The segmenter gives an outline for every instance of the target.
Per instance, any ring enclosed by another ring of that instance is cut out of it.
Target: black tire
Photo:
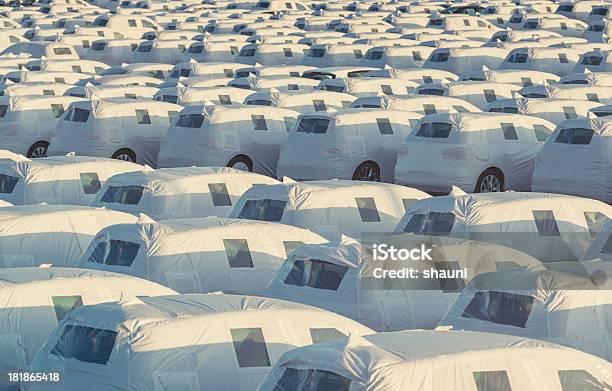
[[[476,186],[474,190],[475,193],[498,192],[503,192],[505,188],[504,181],[504,176],[502,172],[498,169],[494,168],[489,168],[482,173],[479,177],[477,181]]]
[[[227,167],[239,169],[244,171],[245,166],[247,168],[248,172],[253,172],[253,163],[251,159],[247,156],[245,155],[238,155],[234,157],[227,163]],[[242,166],[242,168],[239,167]]]
[[[114,159],[136,163],[136,157],[135,153],[131,150],[126,148],[116,151],[112,156],[113,160]]]
[[[46,157],[48,149],[49,143],[45,141],[39,141],[32,145],[28,151],[26,157],[31,158],[37,158]]]
[[[356,169],[354,173],[352,178],[353,180],[364,181],[380,182],[381,180],[380,168],[376,163],[369,161],[360,164]]]

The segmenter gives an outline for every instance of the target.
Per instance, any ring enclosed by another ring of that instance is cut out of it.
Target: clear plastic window
[[[72,310],[83,305],[82,297],[78,295],[76,296],[52,296],[52,300],[54,308],[58,322],[62,320],[65,315]]]
[[[437,52],[432,54],[429,60],[431,62],[444,62],[448,61],[449,55],[450,53],[447,51],[443,52]]]
[[[238,362],[239,368],[254,367],[268,367],[271,365],[265,339],[261,328],[241,328],[237,329],[230,329],[235,352]]]
[[[281,221],[286,203],[286,201],[269,199],[259,199],[257,200],[247,200],[244,205],[237,218],[266,221]]]
[[[593,93],[587,93],[586,96],[587,96],[587,100],[594,102],[600,102],[600,100],[597,94]]]
[[[191,128],[200,128],[202,125],[205,117],[201,114],[183,114],[185,115],[180,115],[178,120],[176,126],[180,127]]]
[[[219,95],[218,97],[220,104],[225,105],[231,105],[232,103],[231,97],[228,95]]]
[[[376,120],[380,134],[383,135],[390,135],[394,134],[392,125],[390,122],[388,118],[376,118]]]
[[[116,338],[118,334],[116,331],[106,330],[83,326],[71,325],[65,325],[62,334],[54,348],[52,349],[51,354],[69,359],[72,358],[80,361],[104,365],[107,363],[113,350]]]
[[[533,127],[535,136],[537,141],[540,142],[546,142],[552,133],[549,129],[542,125],[534,125]]]
[[[172,123],[175,118],[177,117],[179,113],[176,111],[168,111],[168,119],[169,123]]]
[[[347,336],[335,328],[310,328],[310,332],[312,343],[319,343],[338,340]]]
[[[460,278],[438,278],[439,283],[441,288],[443,292],[461,292],[465,286],[465,281]],[[446,271],[461,270],[461,267],[458,261],[435,261],[434,264],[435,268],[440,271]]]
[[[390,96],[394,95],[393,91],[390,85],[381,85],[381,91],[386,95]]]
[[[532,213],[539,235],[543,237],[556,237],[560,236],[560,232],[554,214],[553,210],[533,210]]]
[[[114,239],[110,239],[109,241],[102,241],[98,243],[88,258],[87,262],[117,266],[125,266],[130,267],[135,259],[140,248],[140,244],[131,242]]]
[[[423,104],[423,108],[425,116],[426,115],[437,114],[437,111],[435,105],[431,104]]]
[[[320,369],[304,369],[286,368],[278,382],[272,391],[327,391],[331,390],[336,391],[350,391],[351,380],[333,372]]]
[[[494,90],[483,90],[486,102],[489,103],[496,101],[497,99],[496,95]]]
[[[477,319],[490,322],[524,328],[528,319],[532,306],[534,298],[530,296],[498,291],[475,292],[476,293],[464,311],[462,317]]]
[[[89,116],[92,110],[88,110],[79,108],[73,108],[69,110],[67,114],[64,118],[64,120],[73,122],[84,123],[88,121]]]
[[[296,248],[302,245],[304,245],[304,242],[300,241],[283,241],[283,244],[287,258],[291,252]]]
[[[19,177],[11,176],[4,174],[0,174],[0,194],[10,194],[13,192],[16,185],[19,181]]]
[[[228,261],[231,268],[254,268],[250,250],[246,239],[223,239],[223,243]]]
[[[305,286],[319,289],[332,290],[337,290],[343,279],[345,274],[348,270],[348,266],[339,265],[321,260],[311,259],[295,259],[291,270],[284,281],[285,284],[299,286]]]
[[[322,100],[313,100],[313,106],[316,112],[328,110],[327,109],[325,102]]]
[[[331,121],[330,119],[318,118],[301,118],[297,128],[297,132],[301,133],[320,134],[325,134],[328,128]]]
[[[292,128],[296,121],[296,118],[292,117],[283,117],[283,121],[286,131],[289,132]]]
[[[423,60],[423,56],[422,58],[421,52],[417,51],[412,51],[412,53],[413,61],[418,62],[424,61]]]
[[[601,254],[612,254],[612,234],[610,234],[607,239],[601,251]]]
[[[586,145],[590,144],[594,132],[590,129],[580,128],[567,128],[560,130],[555,140],[555,143],[567,144],[580,145]]]
[[[137,205],[140,201],[143,194],[144,188],[140,186],[129,185],[127,186],[109,186],[101,200],[102,203],[115,203],[131,205]]]
[[[362,222],[381,222],[378,210],[376,204],[375,199],[371,197],[365,197],[361,198],[355,198],[356,203]]]
[[[568,119],[577,118],[578,116],[574,107],[569,106],[564,106],[563,109],[564,114],[566,119]]]
[[[562,391],[608,391],[612,389],[612,386],[611,386],[603,381],[596,378],[585,370],[560,370],[558,373]]]
[[[474,372],[473,377],[478,391],[512,391],[509,379],[506,371],[485,371],[483,372]]]
[[[503,132],[504,138],[506,140],[518,140],[518,136],[515,128],[513,124],[509,123],[501,123],[500,125]]]
[[[80,179],[83,190],[85,195],[96,194],[101,188],[101,184],[97,173],[93,172],[94,173],[80,173]]]
[[[454,223],[455,217],[454,213],[434,212],[430,212],[426,214],[414,214],[407,223],[406,227],[404,228],[404,232],[426,235],[437,236],[448,236],[452,229]]]
[[[448,138],[452,129],[452,125],[448,123],[430,122],[425,122],[427,123],[422,123],[419,129],[416,134],[417,137],[434,138]]]
[[[600,212],[584,212],[585,219],[590,233],[591,237],[596,237],[602,228],[609,220],[607,216]]]
[[[54,48],[54,53],[57,55],[68,55],[72,54],[72,52],[70,48]]]
[[[251,115],[252,122],[254,127],[254,130],[268,130],[268,128],[265,117],[262,115]]]
[[[61,116],[64,112],[64,108],[62,104],[51,104],[52,117],[55,118],[60,118]]]
[[[562,63],[568,63],[569,61],[567,55],[564,53],[558,53],[559,62]]]
[[[139,124],[145,124],[150,125],[151,121],[150,116],[148,110],[137,109],[135,112],[138,125]]]
[[[284,48],[283,50],[285,58],[286,57],[293,57],[293,54],[291,49],[289,48]]]
[[[212,201],[214,206],[230,206],[232,205],[230,197],[225,183],[210,183],[208,185],[209,191],[211,195]]]

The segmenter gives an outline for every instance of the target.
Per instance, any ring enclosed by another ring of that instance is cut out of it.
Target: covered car
[[[277,170],[278,179],[284,176],[299,180],[336,179],[350,179],[368,181],[380,181],[393,183],[393,174],[397,156],[398,148],[422,115],[416,113],[385,109],[347,109],[345,110],[304,114],[299,117],[296,125],[289,132],[281,148]]]
[[[488,333],[461,331],[434,331],[421,330],[381,333],[359,337],[350,336],[341,340],[307,346],[289,351],[283,355],[258,389],[260,391],[309,391],[314,386],[321,390],[332,384],[333,389],[346,391],[358,387],[374,391],[409,389],[418,389],[424,391],[506,390],[525,391],[536,389],[551,391],[604,390],[611,387],[610,363],[580,351],[533,339]]]
[[[424,116],[407,137],[399,150],[395,171],[395,179],[396,183],[419,188],[425,191],[440,193],[448,193],[453,185],[469,192],[485,192],[511,190],[530,191],[534,162],[537,154],[554,129],[554,125],[546,120],[526,115],[498,113],[443,113]]]
[[[259,173],[275,177],[280,148],[299,113],[289,109],[249,105],[243,106],[227,106],[193,105],[183,109],[168,129],[160,148],[158,163],[160,167],[178,167],[191,165],[208,166],[226,166]]]
[[[265,377],[281,355],[291,349],[313,343],[336,339],[349,334],[362,335],[371,334],[372,330],[344,317],[317,308],[279,300],[248,296],[212,294],[194,294],[152,297],[126,300],[120,302],[81,307],[67,315],[61,324],[48,339],[31,363],[31,369],[42,372],[61,372],[62,383],[27,386],[31,391],[77,389],[85,386],[92,391],[107,391],[110,383],[114,388],[151,390],[158,389],[197,391],[206,388],[221,390],[254,390]]]
[[[405,234],[367,235],[358,241],[343,236],[341,240],[322,244],[306,244],[295,248],[263,293],[266,296],[317,306],[346,316],[379,331],[385,331],[426,328],[434,328],[467,282],[477,275],[491,271],[513,269],[544,269],[540,262],[526,254],[516,250],[489,243],[451,238]],[[409,251],[424,248],[429,251],[429,259],[391,259],[381,250],[383,243],[388,248]],[[413,270],[411,275],[400,275],[405,270]]]
[[[84,100],[78,97],[60,96],[50,96],[46,95],[34,96],[27,95],[25,96],[0,96],[0,132],[2,139],[0,146],[4,148],[31,158],[43,157],[47,155],[51,135],[61,117],[72,103]]]
[[[283,183],[274,185],[253,186],[237,202],[228,217],[267,221],[273,221],[308,229],[318,233],[329,239],[336,239],[343,235],[359,238],[362,234],[369,233],[391,232],[408,206],[417,200],[430,197],[426,193],[412,188],[383,183],[340,180],[297,182],[285,177]]]
[[[41,158],[37,159],[22,159],[12,162],[0,162],[0,199],[10,202],[15,205],[27,205],[44,203],[49,204],[78,205],[89,205],[96,194],[106,182],[108,178],[116,174],[142,170],[144,167],[130,162],[100,158],[67,155]]]
[[[128,99],[113,98],[102,100],[84,100],[73,103],[62,115],[51,135],[49,155],[64,155],[71,152],[81,155],[113,158],[156,167],[160,145],[173,118],[181,111],[182,107],[176,104],[140,99]]]
[[[79,261],[80,267],[125,273],[160,283],[182,293],[205,293],[219,291],[260,295],[294,248],[303,244],[325,243],[324,239],[315,233],[299,228],[276,223],[211,217],[212,218],[165,220],[159,223],[127,224],[112,225],[100,231]]]
[[[610,345],[612,334],[609,309],[612,304],[611,291],[597,288],[590,279],[582,277],[547,270],[545,271],[512,271],[487,273],[477,277],[465,288],[440,322],[439,326],[472,331],[482,331],[500,334],[507,334],[547,341],[575,348],[608,360],[612,357]]]
[[[43,205],[8,206],[0,209],[0,246],[3,250],[0,254],[0,267],[14,267],[37,266],[44,264],[51,264],[57,266],[71,266],[75,265],[83,252],[89,245],[91,241],[100,230],[110,225],[120,223],[133,223],[141,219],[151,220],[145,216],[136,216],[121,212],[83,206],[55,205]]]
[[[612,207],[596,200],[571,196],[545,193],[511,192],[480,194],[467,194],[455,189],[450,195],[415,201],[397,226],[394,232],[408,232],[425,235],[447,236],[491,242],[510,247],[527,253],[543,262],[560,262],[581,260],[588,247],[604,224],[612,215]]]
[[[91,202],[92,206],[104,207],[134,214],[145,213],[156,220],[167,219],[214,216],[225,217],[243,194],[255,184],[278,184],[276,180],[266,176],[224,167],[180,167],[153,170],[149,169],[115,175],[108,179]]]
[[[157,296],[175,294],[171,289],[142,279],[115,273],[71,268],[10,268],[0,269],[0,300],[2,304],[0,311],[4,320],[0,325],[0,369],[5,372],[26,370],[26,366],[66,314],[76,308],[86,305],[123,300],[133,296]],[[4,377],[0,382],[0,390],[19,390],[19,383],[9,383]]]
[[[531,187],[535,191],[567,194],[596,199],[612,205],[612,120],[604,118],[591,118],[573,119],[562,122],[542,148],[536,158]]]

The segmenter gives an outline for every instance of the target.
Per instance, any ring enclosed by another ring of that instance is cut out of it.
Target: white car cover
[[[183,218],[216,216],[225,217],[243,194],[255,184],[278,184],[277,180],[266,176],[223,167],[182,167],[140,171],[114,175],[104,184],[92,201],[91,206],[105,207],[134,214],[144,213],[156,220]]]
[[[342,234],[357,238],[364,233],[377,232],[390,232],[397,223],[408,206],[416,200],[430,197],[426,193],[406,187],[381,183],[337,180],[304,182],[297,182],[285,177],[282,184],[254,186],[246,192],[237,202],[228,217],[267,221],[274,221],[311,230],[331,240],[338,239]]]
[[[465,48],[460,47],[458,48],[439,48],[433,51],[429,57],[424,63],[423,67],[443,70],[448,71],[460,76],[467,72],[479,70],[484,66],[490,69],[497,69],[507,55],[508,51],[504,49],[491,47],[484,49],[480,47]]]
[[[65,319],[43,346],[31,363],[31,368],[37,372],[61,371],[62,383],[40,385],[42,390],[86,389],[93,391],[108,391],[109,387],[136,391],[167,390],[198,391],[204,389],[212,389],[221,391],[254,390],[282,354],[296,347],[339,338],[348,335],[365,335],[373,333],[371,329],[339,315],[309,306],[272,299],[248,296],[209,294],[194,294],[153,297],[81,307],[66,315]],[[103,348],[95,349],[91,344],[93,339],[103,344]],[[32,391],[38,390],[37,386],[33,385],[27,387]]]
[[[274,223],[237,219],[212,218],[168,220],[159,223],[125,224],[114,225],[101,230],[78,262],[80,267],[118,272],[136,276],[160,283],[182,293],[205,293],[217,291],[259,295],[272,279],[286,258],[296,246],[309,243],[313,244],[324,243],[325,239],[314,233],[300,228]]]
[[[125,99],[114,98],[106,100],[90,100],[74,102],[61,117],[51,135],[49,155],[64,155],[74,151],[77,155],[108,157],[122,157],[122,160],[130,160],[153,167],[157,166],[157,157],[162,140],[173,117],[181,111],[182,107],[171,103],[147,100]]]
[[[514,84],[491,82],[469,81],[459,81],[445,84],[433,83],[423,84],[415,89],[415,93],[425,95],[448,96],[463,99],[484,110],[488,104],[498,99],[507,99],[512,98],[515,93],[520,89],[520,86]]]
[[[412,130],[399,149],[395,171],[395,182],[427,191],[439,193],[448,193],[453,185],[468,192],[509,190],[526,191],[530,190],[534,161],[538,152],[554,128],[553,124],[540,118],[516,114],[490,113],[444,113],[424,116]],[[486,177],[496,176],[499,187],[487,187]]]
[[[168,129],[167,133],[162,143],[158,159],[160,167],[178,167],[191,165],[206,166],[227,166],[239,168],[276,177],[276,168],[281,145],[299,113],[289,109],[259,106],[224,106],[195,105],[186,107]]]
[[[532,187],[533,191],[568,194],[597,199],[612,205],[612,119],[603,118],[573,119],[562,122],[541,149],[535,161],[535,168],[532,179]],[[568,165],[568,158],[572,160]]]
[[[539,98],[516,98],[512,99],[503,99],[490,103],[487,111],[492,112],[500,112],[524,114],[538,117],[546,120],[556,125],[568,119],[582,117],[586,117],[591,109],[598,107],[604,106],[603,104],[596,102],[580,100]]]
[[[482,110],[474,105],[462,99],[445,96],[423,95],[410,95],[406,96],[376,96],[362,97],[355,100],[350,107],[355,108],[382,108],[407,111],[418,113],[423,115],[440,113],[445,112],[453,113],[468,112],[482,112]]]
[[[257,391],[310,391],[313,384],[321,389],[330,384],[334,390],[362,390],[375,391],[392,390],[449,391],[484,390],[501,390],[528,391],[536,389],[544,391],[577,391],[591,389],[606,390],[612,381],[610,374],[612,367],[609,362],[582,352],[546,342],[513,336],[463,331],[420,330],[380,333],[362,337],[352,336],[340,340],[298,348],[284,353]]]
[[[134,171],[141,171],[144,167],[130,162],[109,159],[69,155],[34,159],[24,159],[12,162],[0,162],[0,199],[10,202],[15,205],[24,205],[44,203],[51,204],[76,205],[89,205],[96,194],[106,182],[108,178],[116,174]]]
[[[133,223],[139,220],[138,217],[121,212],[82,206],[48,205],[6,206],[0,209],[0,267],[13,267],[36,266],[43,264],[51,264],[57,266],[71,266],[76,264],[84,251],[98,232],[109,225],[120,223]],[[145,215],[142,219],[149,219]]]
[[[552,271],[508,271],[488,273],[477,277],[460,293],[459,297],[440,322],[440,326],[457,329],[507,334],[544,340],[575,348],[608,360],[612,359],[612,332],[610,308],[612,304],[612,294],[610,290],[598,289],[590,279]]]
[[[264,292],[266,296],[317,306],[346,316],[379,331],[401,330],[419,328],[433,328],[453,302],[467,281],[482,273],[516,268],[543,269],[541,263],[528,255],[512,249],[488,243],[449,238],[441,238],[406,234],[390,235],[370,235],[359,242],[347,237],[338,242],[300,246],[294,249]],[[432,249],[431,260],[402,261],[374,259],[371,249],[382,244],[404,249],[418,248],[422,245]],[[423,279],[405,278],[386,278],[381,274],[383,270],[400,270],[404,268],[411,268],[418,271]],[[447,273],[448,278],[425,278],[422,272],[436,269]],[[455,270],[463,270],[467,276],[451,275]]]
[[[278,92],[257,92],[247,96],[243,102],[248,105],[257,105],[287,108],[298,112],[302,114],[306,113],[333,110],[338,110],[349,107],[356,98],[349,94],[337,92],[321,90],[315,91],[288,91],[284,93]]]
[[[599,201],[571,196],[541,193],[514,192],[475,194],[466,194],[455,188],[451,195],[421,200],[413,203],[396,228],[395,232],[411,232],[426,235],[438,235],[485,241],[507,246],[528,253],[543,262],[575,261],[582,259],[586,250],[605,222],[612,217],[612,207]]]
[[[0,146],[13,152],[29,156],[41,157],[45,154],[35,154],[35,147],[43,143],[45,151],[52,133],[61,116],[71,103],[81,101],[82,98],[62,96],[0,96],[0,136],[2,140]]]
[[[301,115],[296,124],[289,132],[281,148],[277,169],[277,178],[286,176],[297,180],[351,179],[362,180],[375,180],[393,183],[393,175],[399,147],[414,125],[418,123],[421,114],[404,111],[384,109],[345,109],[347,110],[321,112]]]
[[[115,273],[69,268],[54,268],[16,268],[0,269],[0,312],[5,321],[0,323],[0,368],[3,372],[14,371],[23,371],[33,357],[64,316],[70,311],[80,306],[123,300],[133,296],[151,296],[170,295],[176,293],[170,289],[154,283],[137,278]],[[18,390],[18,384],[3,384],[4,379],[0,381],[0,390]]]

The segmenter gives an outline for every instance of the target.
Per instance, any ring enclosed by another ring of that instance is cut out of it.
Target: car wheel
[[[30,158],[37,158],[46,157],[48,149],[49,143],[42,141],[36,143],[31,146],[27,153],[27,157]]]
[[[252,172],[253,170],[253,164],[251,160],[251,159],[246,156],[242,155],[241,155],[233,157],[229,162],[228,161],[227,167],[233,168],[238,170]]]
[[[353,180],[366,181],[379,182],[381,181],[380,176],[380,169],[376,163],[372,162],[364,162],[358,166],[353,175]]]
[[[120,149],[113,154],[112,157],[114,159],[131,162],[134,163],[136,162],[136,157],[134,152],[129,149]]]
[[[478,179],[475,190],[475,193],[502,192],[504,191],[504,179],[503,175],[500,170],[494,169],[488,169],[483,172]]]

